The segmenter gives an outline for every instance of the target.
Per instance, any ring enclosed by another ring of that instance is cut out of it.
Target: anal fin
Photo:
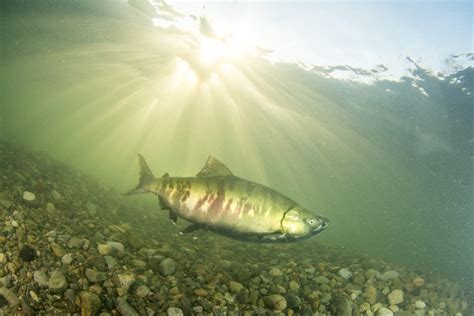
[[[171,210],[169,210],[169,219],[175,224],[176,224],[178,219],[178,215],[176,213]]]

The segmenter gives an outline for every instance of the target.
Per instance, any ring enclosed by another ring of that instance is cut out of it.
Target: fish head
[[[320,216],[314,215],[310,212],[298,206],[286,211],[281,221],[282,232],[286,235],[286,238],[291,239],[303,239],[308,238],[317,234],[324,230],[327,226],[329,222],[327,218]]]

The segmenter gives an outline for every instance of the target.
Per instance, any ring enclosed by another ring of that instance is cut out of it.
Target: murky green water
[[[330,226],[316,238],[322,245],[339,248],[341,252],[382,259],[440,277],[468,284],[473,281],[474,243],[474,144],[473,69],[467,68],[443,78],[417,66],[410,73],[415,77],[405,77],[397,81],[377,81],[370,85],[330,78],[320,69],[307,70],[295,64],[270,62],[261,56],[239,57],[231,61],[203,62],[196,57],[200,46],[194,35],[175,29],[161,29],[151,25],[149,16],[123,2],[56,2],[40,3],[19,1],[2,7],[2,28],[0,136],[6,141],[40,151],[124,193],[137,183],[137,152],[145,156],[155,174],[169,173],[173,176],[193,176],[201,169],[209,154],[218,157],[238,176],[269,186],[290,197],[314,212],[330,219]],[[150,207],[156,203],[154,197],[133,197]],[[226,245],[232,248],[232,241],[218,238]],[[298,243],[290,247],[309,247]]]

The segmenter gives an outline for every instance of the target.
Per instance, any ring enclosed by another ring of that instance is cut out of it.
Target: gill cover
[[[297,208],[293,208],[285,212],[284,216],[281,222],[282,232],[285,234],[291,235],[295,237],[302,237],[309,233],[310,230],[301,211],[300,212]]]

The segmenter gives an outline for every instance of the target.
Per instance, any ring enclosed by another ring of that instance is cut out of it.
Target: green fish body
[[[210,156],[205,165],[196,177],[170,177],[167,173],[160,178],[154,177],[143,157],[139,155],[140,171],[140,180],[138,186],[127,194],[143,193],[148,192],[158,195],[161,208],[169,211],[170,219],[176,223],[178,216],[192,223],[184,232],[189,232],[199,229],[207,229],[231,237],[244,240],[263,242],[278,242],[289,241],[307,238],[316,234],[325,229],[329,220],[320,216],[316,216],[305,210],[289,198],[263,185],[234,176],[228,168],[214,157]]]

